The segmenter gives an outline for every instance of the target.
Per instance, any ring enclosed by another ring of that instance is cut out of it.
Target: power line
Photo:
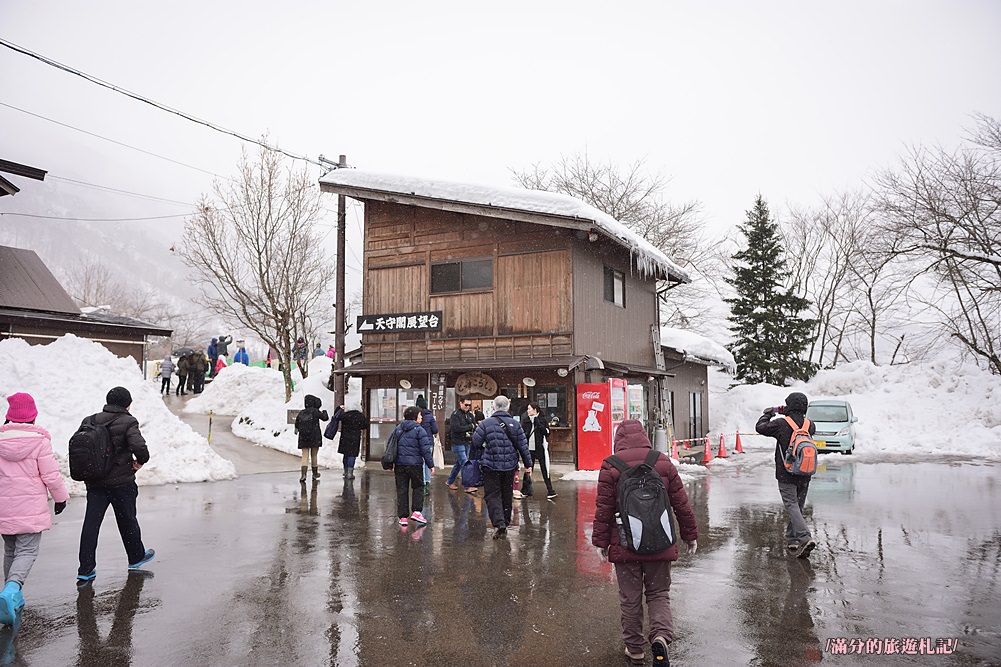
[[[183,217],[188,217],[196,214],[197,212],[170,215],[134,218],[89,218],[67,217],[32,214],[13,212],[0,212],[0,216],[9,215],[31,218],[71,221],[100,222],[120,222],[143,221]]]
[[[64,181],[69,183],[111,192],[133,196],[146,199],[190,207],[194,207],[193,203],[169,199],[105,186],[85,182],[74,179],[48,174],[48,178],[59,181]]]
[[[304,156],[295,154],[220,126],[216,124],[196,117],[145,97],[58,62],[52,59],[12,43],[0,37],[0,45],[40,61],[48,65],[85,79],[91,82],[142,102],[222,133],[235,137],[243,141],[260,146],[268,150],[280,153],[293,159],[300,160],[322,167],[327,167],[323,163]]]
[[[220,178],[226,178],[219,174],[146,150],[85,130],[12,105],[4,102],[0,102],[0,106],[4,106],[23,113],[106,141],[182,166],[202,172]]]

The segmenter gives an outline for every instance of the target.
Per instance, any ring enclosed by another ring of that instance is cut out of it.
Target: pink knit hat
[[[38,413],[33,397],[27,393],[19,392],[7,396],[8,410],[6,414],[6,420],[18,423],[29,423],[34,421],[37,417]]]

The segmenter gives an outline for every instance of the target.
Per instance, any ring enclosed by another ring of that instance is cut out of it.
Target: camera
[[[778,413],[779,414],[784,414],[785,408],[784,404],[779,406],[776,406],[773,408],[774,412]]]

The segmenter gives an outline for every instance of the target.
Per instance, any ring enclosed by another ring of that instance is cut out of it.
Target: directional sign
[[[396,333],[411,332],[440,331],[442,327],[442,311],[431,311],[427,312],[368,315],[357,316],[357,330],[359,334],[372,333]]]

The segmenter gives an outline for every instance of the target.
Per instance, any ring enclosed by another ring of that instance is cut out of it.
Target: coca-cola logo
[[[586,400],[589,399],[597,399],[601,398],[601,393],[596,391],[587,391],[582,394],[582,398]]]

